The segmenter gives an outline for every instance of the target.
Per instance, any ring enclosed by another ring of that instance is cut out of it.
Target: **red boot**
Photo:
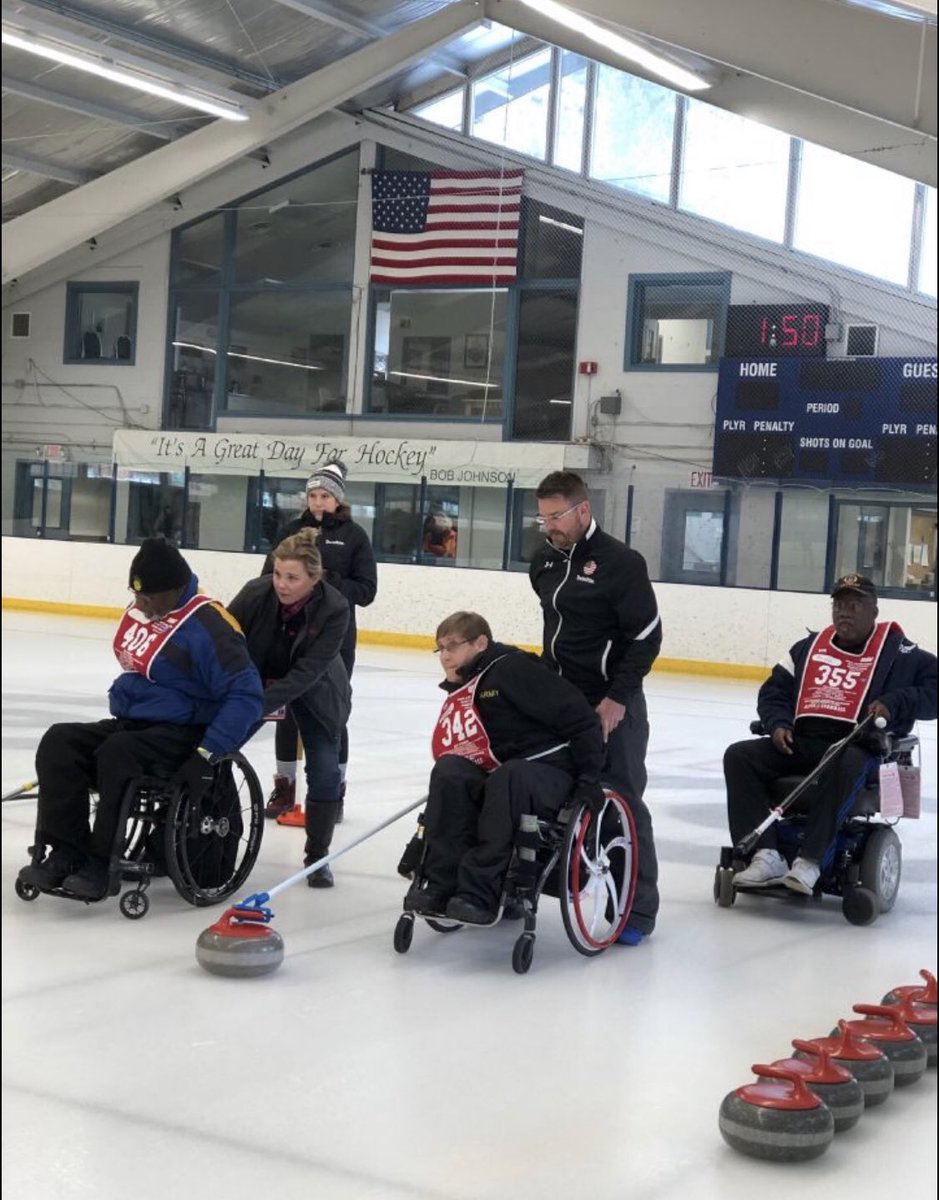
[[[296,781],[282,776],[274,776],[274,788],[271,793],[265,808],[265,817],[275,819],[282,814],[292,811],[295,804]]]

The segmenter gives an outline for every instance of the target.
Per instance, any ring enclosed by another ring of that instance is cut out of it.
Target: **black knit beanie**
[[[177,548],[161,536],[144,540],[130,567],[129,585],[134,592],[151,594],[179,589],[188,583],[191,577],[191,570]]]

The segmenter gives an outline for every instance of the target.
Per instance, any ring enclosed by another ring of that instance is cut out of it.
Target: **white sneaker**
[[[811,895],[820,875],[820,867],[817,862],[800,856],[794,860],[792,866],[782,881],[785,886],[797,892],[807,895]]]
[[[786,876],[788,869],[787,861],[775,849],[764,849],[757,850],[747,869],[735,874],[733,880],[734,886],[770,886],[781,882]]]

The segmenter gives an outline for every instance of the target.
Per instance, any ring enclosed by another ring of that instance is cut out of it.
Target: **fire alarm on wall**
[[[595,375],[598,371],[598,363],[595,361],[581,361],[578,365],[579,374],[586,375]]]

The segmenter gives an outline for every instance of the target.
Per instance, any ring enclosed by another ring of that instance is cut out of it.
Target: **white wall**
[[[663,657],[703,664],[769,666],[808,628],[819,628],[830,612],[824,596],[656,584],[664,630]],[[488,618],[498,639],[530,645],[540,644],[541,627],[539,609],[525,574],[475,570],[447,570],[380,563],[378,600],[358,615],[361,632],[431,637],[441,618],[458,609],[472,608]],[[133,547],[2,538],[3,598],[67,605],[119,607],[126,601],[129,566],[135,551]],[[227,603],[247,580],[260,572],[262,556],[201,551],[184,552],[206,592]],[[897,621],[912,639],[936,653],[935,606],[929,602],[882,601],[880,616]]]

